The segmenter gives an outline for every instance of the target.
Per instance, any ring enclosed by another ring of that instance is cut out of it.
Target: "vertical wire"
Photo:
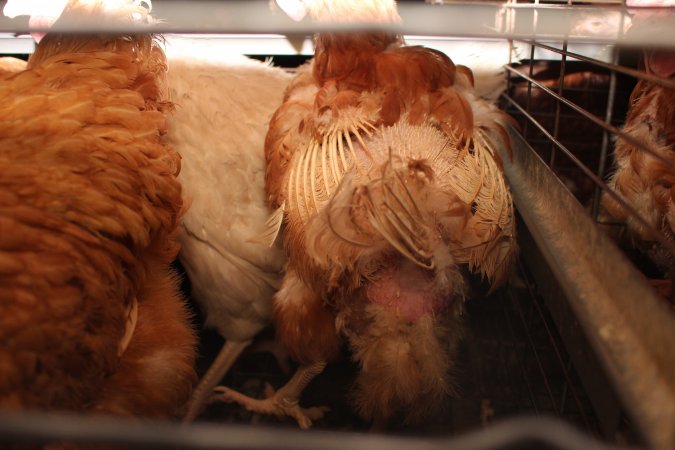
[[[540,415],[541,409],[533,388],[530,377],[532,375],[528,371],[528,366],[526,363],[527,351],[522,351],[520,357],[520,364],[518,364],[523,382],[527,391],[527,396],[531,407],[536,415]],[[508,330],[513,342],[515,342],[517,335],[514,324],[515,319],[510,315],[515,313],[515,311],[511,311],[506,313],[504,317]],[[512,309],[515,310],[517,301],[517,297],[514,292],[508,290],[508,298]]]
[[[531,114],[531,102],[532,86],[532,82],[528,80],[527,94],[526,99],[526,103],[525,110]],[[532,43],[530,46],[530,55],[528,75],[531,79],[533,75],[534,57],[535,51],[535,47]],[[527,139],[528,135],[528,128],[529,121],[525,121],[525,124],[523,128],[523,137]]]
[[[536,344],[532,332],[533,304],[529,305],[531,310],[526,312],[517,296],[511,293],[512,300],[516,308],[516,313],[519,320],[525,331],[526,341],[544,385],[545,392],[553,410],[557,414],[559,409],[554,395],[551,386],[547,372],[542,361],[541,353]],[[531,395],[536,398],[533,392]]]
[[[566,65],[568,41],[564,40],[562,49],[563,53],[561,57],[560,73],[558,87],[558,95],[562,97],[564,88],[564,81],[566,73]],[[557,140],[559,136],[560,121],[561,103],[556,101],[555,104],[555,109],[554,124],[553,137]],[[549,166],[553,169],[555,164],[556,148],[555,144],[551,142],[551,151],[550,155]]]
[[[510,74],[506,69],[503,74],[507,77],[506,82],[506,91],[510,96],[511,94],[512,82]],[[514,47],[513,40],[509,38],[509,57],[508,64],[511,68],[513,63],[512,60],[512,56],[514,51]]]
[[[567,405],[568,390],[572,389],[570,382],[566,378],[561,395],[560,410],[562,416],[565,412]],[[567,362],[564,366],[564,371],[568,374],[572,367],[572,362],[570,357],[567,357]],[[585,417],[583,411],[580,411],[582,417]]]
[[[600,179],[604,179],[606,172],[607,159],[610,141],[610,134],[608,130],[603,129],[603,134],[601,146],[600,157],[598,165],[597,174]],[[605,122],[611,124],[614,106],[616,90],[616,73],[613,69],[610,73],[610,78],[608,96],[605,117]],[[599,185],[595,185],[594,190],[591,214],[593,219],[597,221],[599,215],[600,203],[602,190]],[[618,63],[618,52],[617,47],[613,47],[612,61],[613,65]]]
[[[532,78],[533,75],[534,65],[535,45],[531,43],[530,48],[529,68],[528,73],[529,77]],[[531,104],[532,86],[532,82],[528,81],[527,95],[526,100],[526,111],[530,113]],[[536,34],[537,29],[538,17],[538,11],[535,9],[533,12],[533,30]],[[523,137],[527,139],[528,133],[528,121],[526,121],[523,130]],[[534,4],[537,5],[539,4],[539,0],[534,0]]]
[[[511,92],[512,86],[512,76],[510,72],[505,69],[504,71],[504,75],[506,78],[506,93],[511,96],[514,94]],[[513,68],[513,55],[515,50],[514,43],[513,39],[508,39],[509,47],[508,66]],[[512,12],[512,8],[507,9],[507,21],[509,20],[508,15]],[[517,1],[515,0],[508,0],[508,4]],[[507,27],[511,25],[507,24]]]

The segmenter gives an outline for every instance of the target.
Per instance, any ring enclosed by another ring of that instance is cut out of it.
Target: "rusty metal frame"
[[[518,133],[512,130],[513,157],[503,153],[504,166],[518,209],[537,247],[561,288],[573,312],[629,415],[650,447],[666,450],[675,450],[675,327],[675,318],[637,270],[633,267],[605,233],[601,231],[560,181]]]

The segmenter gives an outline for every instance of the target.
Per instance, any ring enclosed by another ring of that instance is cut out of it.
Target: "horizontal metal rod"
[[[621,73],[640,79],[646,80],[671,89],[675,89],[675,81],[656,76],[642,71],[611,63],[604,62],[597,59],[588,57],[580,54],[568,51],[564,51],[548,45],[530,40],[521,40],[521,42],[539,47],[552,52],[586,62],[591,63],[597,66],[610,70]]]
[[[475,3],[461,3],[438,5],[401,2],[398,8],[402,21],[401,25],[365,24],[318,24],[308,20],[294,22],[279,10],[271,10],[268,0],[233,1],[193,0],[154,0],[153,15],[160,21],[149,28],[106,25],[84,19],[67,25],[62,31],[81,33],[151,32],[160,33],[224,33],[247,34],[273,33],[288,35],[309,35],[321,31],[387,30],[403,34],[508,39],[528,39],[577,42],[620,43],[635,45],[652,45],[675,46],[675,17],[665,17],[664,32],[629,35],[624,34],[624,24],[631,19],[626,10],[618,6],[566,5]],[[29,31],[27,21],[13,21],[2,17],[0,21],[0,32],[25,33]],[[592,26],[599,19],[603,22],[603,27]]]
[[[547,118],[555,118],[556,115],[555,112],[543,111],[536,110],[531,113],[535,114],[540,117]],[[560,115],[561,120],[562,119],[569,119],[578,118],[578,114],[562,113]]]
[[[505,68],[510,72],[528,81],[544,91],[552,97],[561,102],[602,128],[613,133],[620,138],[644,151],[652,157],[660,161],[673,170],[675,170],[675,162],[668,160],[651,147],[646,145],[641,141],[610,124],[601,118],[593,114],[571,101],[563,97],[533,78],[518,71],[513,67],[506,65]]]
[[[484,450],[509,448],[518,444],[543,444],[559,450],[628,450],[629,447],[609,445],[590,437],[561,421],[550,418],[523,417],[497,423],[483,430],[471,432],[451,438],[417,438],[345,432],[305,431],[258,426],[198,423],[188,426],[163,422],[140,422],[127,419],[78,416],[62,414],[11,414],[6,412],[0,414],[0,440],[11,443],[61,441],[95,444],[124,445],[130,448],[161,448],[241,450],[345,450],[374,450],[378,449],[397,450]]]
[[[547,137],[548,141],[554,144],[559,149],[590,179],[599,187],[621,205],[627,212],[631,216],[645,228],[653,238],[661,244],[675,257],[675,244],[640,215],[638,211],[627,201],[620,195],[613,190],[600,178],[582,162],[562,143],[548,132],[545,127],[541,124],[513,99],[506,94],[502,94],[502,97],[518,110]]]

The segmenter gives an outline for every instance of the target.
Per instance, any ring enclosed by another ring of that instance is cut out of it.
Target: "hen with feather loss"
[[[498,148],[509,149],[510,143],[506,129],[513,120],[492,105],[474,96],[472,72],[436,50],[404,44],[402,36],[382,31],[360,31],[348,33],[326,32],[316,35],[314,60],[299,69],[271,123],[266,142],[268,200],[284,219],[281,235],[289,259],[281,288],[273,300],[277,336],[300,367],[289,383],[265,400],[249,399],[229,389],[220,389],[222,401],[236,401],[253,410],[294,417],[305,428],[326,411],[321,408],[302,409],[297,402],[304,387],[347,345],[359,367],[352,396],[354,407],[367,420],[382,428],[396,416],[413,423],[437,411],[453,391],[452,374],[456,349],[461,335],[461,310],[468,290],[465,278],[469,272],[480,275],[495,288],[507,279],[516,251],[513,203],[501,169]],[[315,0],[308,3],[311,16],[317,21],[371,21],[388,23],[399,20],[393,0]]]

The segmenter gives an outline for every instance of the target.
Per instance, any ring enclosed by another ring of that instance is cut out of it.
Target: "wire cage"
[[[558,230],[536,230],[537,225],[529,226],[531,231],[548,235],[535,238],[541,251],[542,238],[551,243],[554,238],[550,232],[566,234],[564,245],[573,245],[566,232],[575,228],[585,234],[576,250],[589,253],[587,271],[609,259],[620,258],[637,271],[630,271],[630,289],[636,288],[648,278],[668,277],[667,268],[658,273],[644,248],[640,251],[634,239],[626,239],[627,222],[634,220],[650,228],[652,245],[663,249],[672,258],[672,239],[667,228],[647,223],[652,212],[625,198],[625,194],[609,180],[622,164],[614,150],[625,140],[641,158],[642,152],[666,164],[671,171],[673,166],[669,156],[622,127],[636,102],[637,85],[654,85],[665,92],[673,87],[673,80],[637,69],[650,46],[634,47],[617,42],[603,59],[568,50],[570,42],[564,40],[556,45],[531,39],[519,41],[529,47],[525,63],[507,65],[509,87],[501,99],[503,107],[519,120],[523,137],[533,149],[529,156],[538,155],[522,166],[532,170],[546,170],[547,174],[534,182],[531,175],[526,183],[530,189],[542,189],[546,197],[553,187],[543,177],[555,178],[573,208],[553,203],[571,217],[582,215],[589,218],[588,228],[576,219],[559,224]],[[591,303],[614,303],[618,311],[638,314],[625,324],[633,328],[636,337],[649,327],[659,326],[657,333],[672,331],[672,294],[662,291],[657,293],[649,288],[660,285],[655,281],[624,296],[610,286],[617,281],[618,272],[609,271],[598,278],[598,285],[589,284],[574,296],[569,294],[566,299],[584,309]],[[674,371],[672,351],[667,350],[652,361],[660,367],[663,392],[651,406],[632,403],[640,396],[657,391],[635,383],[613,379],[624,401],[643,411],[636,419],[663,446],[673,445],[673,436],[667,431],[669,419],[659,424],[659,413],[645,411],[652,406],[662,412],[672,409],[672,385],[667,387]],[[631,362],[618,343],[628,337],[613,319],[607,322],[595,315],[590,328],[599,330],[598,337],[603,340],[603,327],[617,327],[613,330],[621,335],[605,349],[626,372],[643,370],[644,366],[636,360]],[[555,263],[566,267],[585,266],[571,252],[569,261],[557,247],[548,251],[562,259]],[[632,30],[639,35],[643,11],[630,11],[632,15],[621,21],[622,30],[631,30],[623,21],[632,18]],[[618,220],[606,211],[607,201],[619,202],[626,219]],[[621,252],[607,252],[596,238],[603,240],[608,236],[621,248]],[[660,338],[643,336],[635,341],[636,345],[657,346]],[[537,60],[537,52],[557,55],[554,62]],[[547,218],[560,218],[549,208],[540,211]],[[578,283],[573,269],[564,283]],[[664,127],[672,127],[673,119],[671,115],[661,121]],[[610,291],[602,301],[601,288]],[[536,195],[526,194],[530,205]],[[526,253],[525,259],[538,259]],[[657,316],[666,319],[658,325]],[[659,26],[658,19],[649,26]],[[653,417],[647,425],[646,415]],[[586,328],[587,336],[594,332]],[[577,289],[569,286],[564,291]]]
[[[520,261],[510,285],[487,297],[472,299],[467,306],[467,332],[460,351],[457,381],[460,395],[450,401],[443,415],[422,427],[383,434],[363,434],[367,429],[345,402],[345,393],[355,369],[347,359],[313,382],[302,399],[311,404],[330,404],[333,411],[310,432],[298,432],[295,427],[227,405],[211,406],[196,425],[179,428],[173,423],[136,423],[113,418],[101,420],[65,415],[32,415],[0,414],[0,442],[44,442],[63,440],[132,448],[314,449],[435,448],[441,449],[556,448],[562,449],[629,448],[675,449],[675,314],[666,295],[647,279],[663,276],[639,249],[630,247],[626,223],[607,216],[603,206],[606,198],[613,198],[635,222],[650,222],[608,184],[615,165],[613,148],[621,138],[675,170],[672,157],[627,134],[622,128],[631,105],[631,94],[640,80],[674,90],[675,80],[646,72],[642,66],[644,48],[661,47],[675,51],[675,9],[648,9],[660,13],[648,32],[641,31],[636,13],[621,1],[549,2],[463,2],[437,1],[398,1],[408,42],[436,46],[453,58],[453,48],[476,40],[505,47],[504,88],[496,101],[520,123],[512,132],[513,154],[501,156],[519,215]],[[321,28],[317,24],[295,23],[261,13],[268,2],[192,1],[190,7],[178,0],[155,1],[155,14],[163,20],[155,31],[177,33],[212,33],[249,47],[242,52],[292,67],[310,56],[309,34]],[[228,385],[254,396],[262,396],[265,383],[280,385],[287,376],[270,356],[244,353],[225,380]],[[26,22],[0,20],[0,52],[29,54],[33,49],[25,36]],[[221,338],[206,331],[201,334],[200,371],[214,358]],[[672,236],[646,223],[651,237],[669,252],[674,248]],[[283,35],[304,37],[305,42],[290,48]],[[76,32],[98,30],[95,24],[82,23]]]

